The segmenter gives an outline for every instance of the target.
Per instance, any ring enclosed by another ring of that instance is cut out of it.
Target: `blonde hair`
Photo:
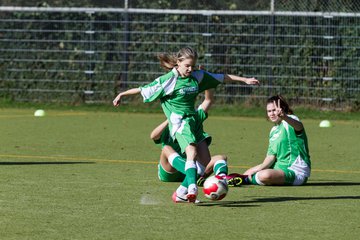
[[[161,67],[165,69],[166,70],[170,70],[176,66],[177,66],[177,61],[181,61],[180,62],[186,59],[192,59],[197,60],[198,56],[197,52],[193,49],[190,47],[183,47],[185,48],[181,48],[176,54],[174,53],[163,53],[158,55],[157,57],[160,62]]]

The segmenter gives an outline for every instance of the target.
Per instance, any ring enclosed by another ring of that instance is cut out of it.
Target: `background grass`
[[[319,119],[302,118],[308,134],[313,167],[313,171],[308,185],[301,187],[271,187],[245,186],[238,188],[231,188],[228,195],[222,202],[208,202],[200,193],[200,198],[204,203],[197,205],[172,203],[171,195],[178,183],[161,183],[157,178],[157,161],[160,149],[151,142],[148,136],[153,127],[165,118],[162,114],[77,110],[51,108],[45,117],[35,118],[31,108],[2,108],[0,112],[0,215],[0,239],[200,239],[234,238],[239,239],[329,239],[355,239],[360,235],[359,207],[360,165],[359,158],[360,122],[356,117],[351,120],[332,120],[333,128],[318,128]],[[266,151],[267,135],[272,125],[262,117],[224,117],[215,114],[206,121],[205,128],[214,138],[210,149],[213,154],[223,153],[229,156],[230,172],[241,172],[263,160]]]

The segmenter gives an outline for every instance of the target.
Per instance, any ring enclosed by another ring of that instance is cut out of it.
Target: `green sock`
[[[260,181],[257,177],[257,173],[253,174],[252,177],[251,184],[256,185],[266,185]]]
[[[175,153],[174,153],[169,156],[168,160],[172,167],[173,167],[180,172],[186,175],[185,166],[185,164],[186,160],[182,158],[179,154]]]
[[[227,162],[224,160],[219,160],[215,162],[214,166],[214,170],[213,170],[216,176],[217,175],[227,175],[228,173],[228,169]]]
[[[181,186],[183,186],[187,189],[189,185],[187,179],[187,178],[186,176],[181,184]]]

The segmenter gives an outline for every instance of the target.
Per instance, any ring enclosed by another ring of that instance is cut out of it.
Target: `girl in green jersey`
[[[294,115],[288,104],[281,96],[277,95],[268,99],[266,109],[268,119],[276,125],[271,130],[269,136],[269,143],[267,153],[267,155],[262,163],[247,170],[244,174],[248,176],[249,183],[260,185],[304,185],[310,175],[311,164],[306,133],[303,125],[296,115]]]
[[[190,202],[195,202],[197,196],[196,175],[196,166],[195,161],[197,154],[195,131],[197,124],[195,116],[195,103],[197,95],[207,89],[215,88],[218,84],[233,81],[243,82],[249,84],[258,85],[259,81],[254,78],[244,78],[239,76],[226,74],[215,74],[202,70],[194,70],[198,56],[196,51],[189,47],[183,47],[176,55],[170,54],[164,54],[159,56],[160,64],[171,71],[159,77],[149,84],[142,87],[130,89],[124,92],[119,93],[113,101],[114,106],[119,106],[122,97],[141,93],[145,102],[160,100],[162,108],[167,118],[171,137],[179,143],[182,152],[186,152],[186,177],[189,183],[187,197]]]

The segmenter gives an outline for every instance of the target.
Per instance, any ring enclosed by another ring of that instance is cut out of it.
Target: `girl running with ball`
[[[156,100],[160,100],[163,111],[168,121],[169,126],[170,136],[180,144],[181,151],[186,153],[186,165],[185,167],[186,177],[188,181],[187,198],[189,202],[195,202],[197,197],[198,191],[196,183],[196,165],[195,161],[197,154],[196,126],[197,124],[195,105],[196,98],[198,94],[208,89],[214,88],[221,83],[225,83],[231,81],[243,82],[249,84],[258,85],[259,81],[254,78],[246,78],[234,75],[224,74],[216,74],[201,70],[194,70],[198,56],[197,52],[189,47],[184,47],[176,54],[163,54],[159,56],[160,64],[171,71],[159,77],[149,84],[142,87],[130,89],[124,92],[119,93],[113,101],[114,106],[119,106],[121,99],[125,96],[137,94],[141,94],[143,98],[144,102],[151,102]]]

